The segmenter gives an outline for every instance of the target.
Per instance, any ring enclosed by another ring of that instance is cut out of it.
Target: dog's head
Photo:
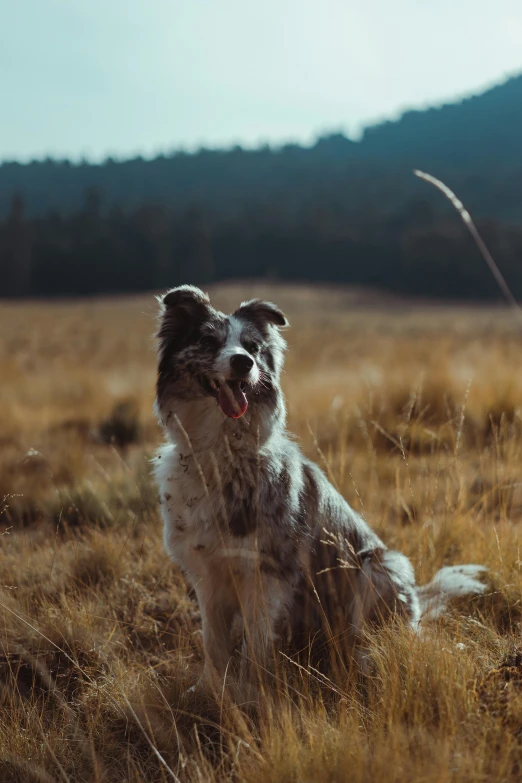
[[[285,343],[279,329],[288,325],[286,316],[272,303],[256,299],[245,302],[231,315],[226,315],[213,308],[207,295],[196,287],[185,285],[168,291],[161,299],[160,327],[158,334],[159,361],[157,387],[157,402],[160,412],[164,412],[174,399],[193,400],[205,398],[217,405],[225,417],[238,418],[243,416],[249,406],[276,406]]]

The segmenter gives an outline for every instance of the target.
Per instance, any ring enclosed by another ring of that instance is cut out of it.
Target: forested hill
[[[471,199],[471,206],[485,214],[514,219],[522,215],[522,78],[522,74],[477,96],[436,108],[407,112],[398,120],[367,128],[361,141],[356,143],[339,134],[323,138],[310,147],[287,145],[278,149],[264,147],[250,152],[237,148],[226,150],[202,150],[193,154],[175,153],[150,160],[139,158],[118,162],[108,160],[100,165],[72,165],[68,162],[47,160],[28,164],[6,163],[0,166],[0,215],[6,213],[14,190],[22,194],[29,214],[51,211],[70,212],[80,208],[87,188],[95,186],[102,193],[104,206],[136,207],[149,202],[176,205],[197,201],[225,211],[239,203],[261,201],[268,197],[283,198],[291,203],[300,203],[322,192],[334,194],[348,205],[370,200],[369,206],[379,212],[422,190],[411,178],[411,167],[433,169],[436,174],[447,177],[465,199]]]
[[[497,167],[505,170],[522,165],[522,74],[479,95],[466,98],[460,102],[423,110],[407,111],[397,122],[386,122],[366,129],[360,146],[366,157],[421,165],[440,165],[448,168],[490,170]]]
[[[12,161],[0,164],[0,295],[96,293],[157,287],[189,279],[203,283],[214,279],[270,275],[288,279],[336,280],[378,286],[406,292],[445,296],[492,296],[497,293],[457,217],[439,192],[412,176],[412,168],[421,168],[447,181],[478,219],[514,291],[522,297],[522,74],[473,98],[432,109],[406,112],[399,120],[369,127],[357,143],[340,134],[323,137],[310,147],[289,144],[280,148],[201,150],[191,155],[179,152],[149,160],[106,161],[97,165],[48,160],[22,165]]]

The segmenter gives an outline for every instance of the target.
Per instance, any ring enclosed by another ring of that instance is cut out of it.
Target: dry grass
[[[463,604],[424,638],[414,638],[402,628],[389,628],[374,637],[374,673],[363,681],[347,673],[325,682],[316,674],[282,662],[280,680],[268,683],[255,716],[228,702],[227,695],[187,690],[199,677],[202,650],[196,606],[163,552],[155,491],[149,480],[148,459],[160,437],[151,413],[154,380],[153,297],[71,304],[2,304],[0,321],[0,780],[10,781],[280,781],[516,781],[522,773],[522,684],[520,519],[522,508],[522,328],[513,315],[502,309],[414,307],[370,300],[363,309],[351,293],[282,288],[265,291],[286,309],[293,325],[284,384],[289,400],[290,428],[299,436],[307,453],[323,463],[349,502],[362,511],[389,544],[408,553],[423,581],[445,563],[480,562],[492,569],[489,595]],[[230,286],[213,292],[224,309],[254,292]]]

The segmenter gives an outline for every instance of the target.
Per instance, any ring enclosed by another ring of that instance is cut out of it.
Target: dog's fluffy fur
[[[417,587],[411,562],[399,552],[389,550],[365,522],[333,487],[319,468],[304,457],[285,429],[286,409],[279,382],[285,347],[280,329],[288,325],[284,314],[273,304],[255,299],[244,303],[229,317],[213,308],[207,296],[194,286],[183,286],[168,292],[161,300],[156,410],[167,440],[155,458],[154,470],[160,493],[166,550],[185,574],[196,595],[201,613],[206,675],[223,677],[236,650],[240,651],[239,677],[248,660],[267,666],[272,652],[284,646],[319,651],[319,657],[327,658],[335,640],[342,638],[343,648],[358,656],[367,625],[401,616],[416,629],[422,616],[439,617],[452,596],[483,592],[479,566],[444,567],[426,587]],[[239,357],[240,373],[231,369]]]

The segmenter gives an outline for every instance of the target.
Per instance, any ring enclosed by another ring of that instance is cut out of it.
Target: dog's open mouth
[[[219,384],[215,380],[209,381],[206,379],[202,384],[207,391],[215,397],[219,406],[224,414],[231,418],[239,418],[243,416],[247,409],[248,405],[246,394],[247,383],[239,380],[230,379]]]
[[[236,380],[230,380],[220,385],[217,395],[218,404],[224,414],[229,417],[234,418],[239,418],[244,415],[248,406],[248,401],[245,393],[246,387],[246,383]]]

